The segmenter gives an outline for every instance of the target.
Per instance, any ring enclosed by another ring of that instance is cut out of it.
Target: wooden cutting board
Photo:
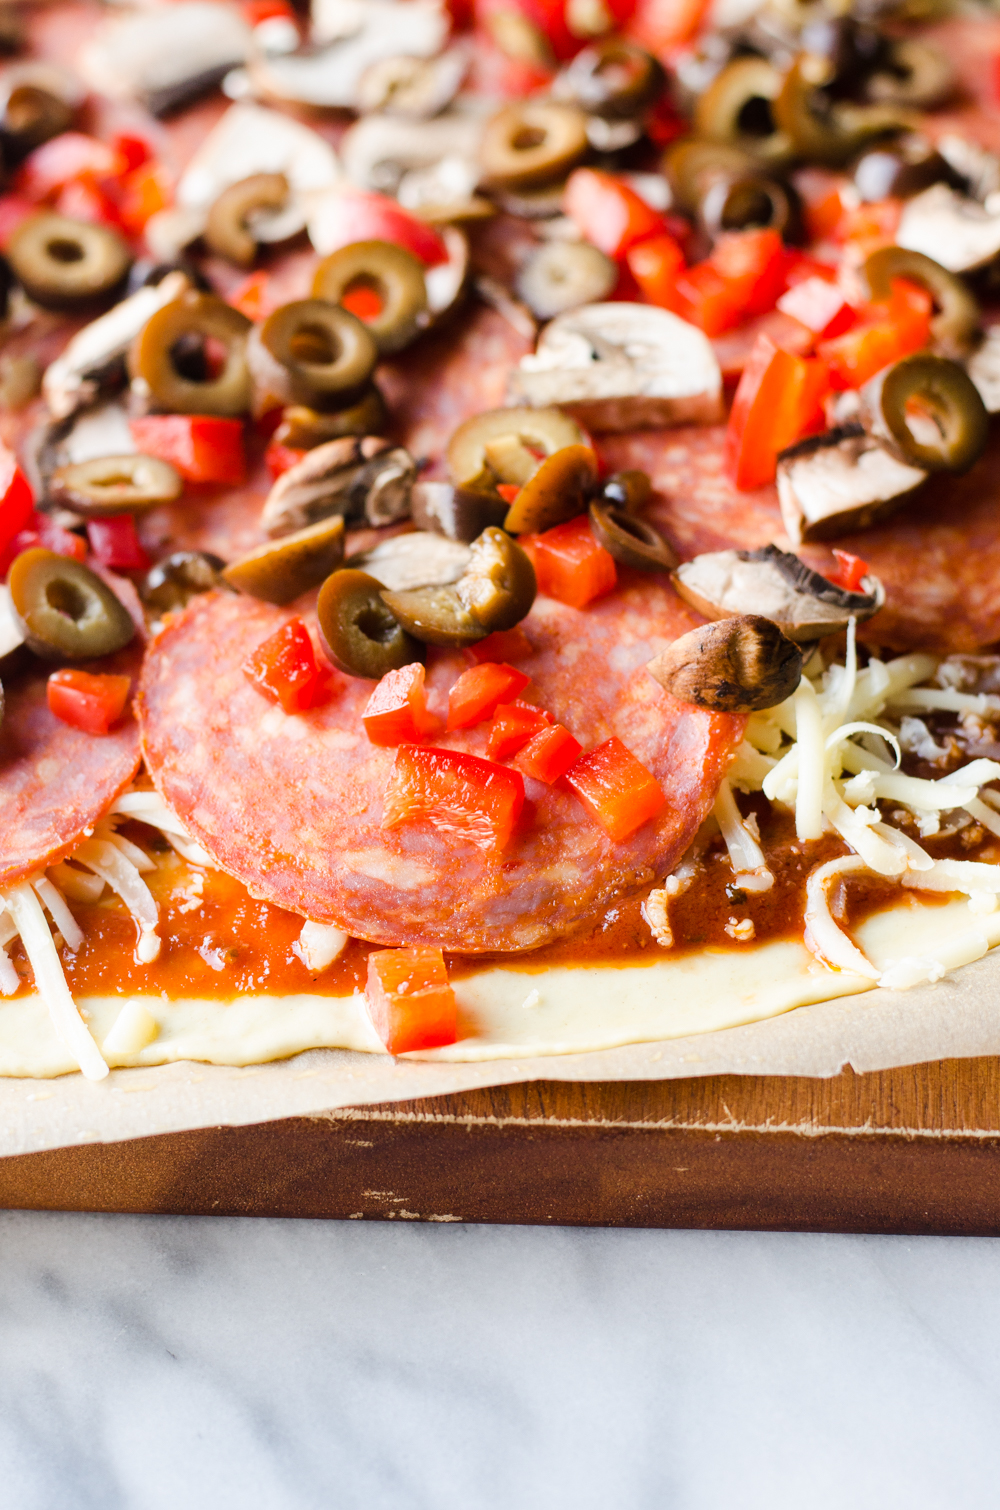
[[[1000,1233],[1000,1059],[982,1058],[928,1064],[861,1076],[848,1071],[833,1079],[724,1077],[653,1082],[520,1084],[430,1100],[360,1108],[240,1128],[214,1128],[116,1143],[77,1147],[0,1160],[0,1206],[12,1208],[455,1221],[994,1235]]]

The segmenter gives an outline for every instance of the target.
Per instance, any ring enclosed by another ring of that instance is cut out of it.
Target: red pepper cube
[[[509,842],[524,802],[523,777],[508,768],[458,751],[404,744],[399,748],[384,794],[382,828],[391,828],[405,822],[426,821],[443,833],[474,844],[487,853],[500,853]]]
[[[396,1055],[419,1050],[425,1050],[455,1042],[457,1035],[457,1006],[453,989],[449,983],[442,950],[430,947],[375,950],[369,955],[365,996],[368,1013],[377,1034],[389,1053]]]
[[[550,785],[560,779],[580,757],[582,748],[576,739],[560,724],[555,724],[550,727],[542,729],[531,738],[518,755],[518,766],[526,775]]]
[[[538,732],[552,722],[551,717],[546,711],[534,705],[516,700],[497,707],[490,729],[487,750],[488,759],[496,761],[505,760],[518,752]]]
[[[665,231],[637,243],[626,252],[626,262],[644,297],[651,304],[676,312],[679,303],[676,287],[677,276],[685,269],[686,263],[684,254],[676,239]]]
[[[45,200],[73,181],[84,175],[95,180],[119,178],[127,167],[126,158],[113,146],[80,132],[68,131],[59,134],[32,151],[21,166],[16,181],[18,191],[37,203]]]
[[[465,658],[472,664],[488,661],[510,663],[526,657],[533,653],[534,647],[523,629],[519,625],[509,630],[496,631],[464,649]]]
[[[396,244],[409,251],[428,267],[448,261],[448,250],[441,236],[434,228],[407,211],[393,199],[381,194],[352,188],[341,191],[325,205],[323,226],[324,244],[328,253],[359,241],[382,240]]]
[[[777,302],[777,308],[800,322],[820,338],[829,339],[842,334],[857,322],[857,314],[837,285],[825,277],[811,276],[788,289]]]
[[[484,662],[472,667],[461,675],[450,690],[447,726],[449,732],[461,728],[471,727],[491,717],[499,705],[510,701],[527,686],[530,679],[524,673],[509,665]]]
[[[138,450],[172,463],[186,480],[194,482],[239,484],[245,481],[246,467],[243,443],[243,426],[241,420],[208,416],[170,414],[138,417],[130,421],[131,434]]]
[[[516,483],[507,483],[501,482],[496,485],[496,491],[505,502],[509,504],[513,503],[521,489],[521,485]]]
[[[296,618],[289,621],[256,648],[243,664],[243,672],[261,694],[290,714],[305,710],[324,700],[329,688],[330,671],[318,665],[310,635],[303,621]]]
[[[773,308],[785,285],[786,254],[780,235],[775,229],[762,229],[726,233],[717,238],[709,262],[723,278],[728,286],[743,318],[765,313]]]
[[[128,514],[119,514],[105,518],[88,520],[86,527],[88,539],[92,553],[101,565],[112,570],[143,570],[149,567],[150,559],[138,539],[134,515]]]
[[[862,580],[870,571],[870,565],[866,560],[841,549],[833,548],[833,554],[837,562],[837,569],[826,574],[828,580],[838,587],[850,592],[860,592]]]
[[[18,534],[30,526],[34,515],[34,502],[32,490],[12,451],[0,442],[0,552],[13,541]]]
[[[122,715],[130,691],[131,681],[127,675],[93,674],[74,668],[68,668],[51,673],[47,685],[47,700],[50,711],[63,722],[82,731],[95,734],[106,734]]]
[[[587,515],[581,515],[542,533],[521,537],[519,542],[529,555],[535,568],[539,592],[575,608],[583,608],[591,601],[613,590],[617,584],[617,571],[614,558],[595,538]]]
[[[389,747],[422,740],[439,727],[439,723],[426,708],[425,667],[417,661],[384,674],[366,705],[362,718],[369,741],[374,745]]]
[[[625,183],[609,173],[589,168],[579,168],[572,173],[567,182],[563,200],[565,212],[575,223],[585,238],[608,256],[614,258],[620,257],[637,242],[664,229],[663,217]]]
[[[763,334],[756,341],[737,388],[729,420],[726,441],[726,466],[729,477],[739,490],[752,490],[774,480],[778,453],[813,428],[823,425],[823,398],[829,389],[829,376],[825,361],[798,357],[777,346]]]
[[[658,813],[665,804],[665,797],[657,781],[617,737],[613,737],[579,759],[566,774],[566,778],[589,813],[614,841],[622,842]]]
[[[818,349],[819,355],[828,363],[833,387],[837,389],[858,389],[878,372],[906,356],[923,349],[929,343],[933,301],[927,291],[904,279],[892,279],[891,296],[887,303],[869,305],[862,313],[861,322],[843,335],[822,344]]]
[[[294,466],[307,455],[307,450],[289,447],[280,443],[272,441],[268,446],[265,453],[265,463],[272,478],[276,480],[280,476]]]
[[[683,318],[696,325],[710,337],[722,334],[740,323],[743,313],[739,289],[735,289],[710,262],[701,262],[679,274],[675,284],[678,300],[677,311]]]

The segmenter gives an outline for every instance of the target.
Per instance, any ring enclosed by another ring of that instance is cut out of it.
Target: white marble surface
[[[11,1510],[450,1510],[785,1510],[892,1510],[1000,1505],[996,1450],[1000,1409],[1000,1244],[992,1241],[503,1228],[5,1213],[0,1216],[0,1502]]]

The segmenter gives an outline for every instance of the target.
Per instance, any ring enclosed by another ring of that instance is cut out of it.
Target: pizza
[[[115,13],[84,2],[31,7],[4,41],[0,422],[0,1074],[42,1076],[186,1059],[245,1065],[325,1047],[463,1060],[569,1053],[726,1027],[860,990],[931,983],[1000,944],[1000,533],[996,518],[1000,329],[991,305],[1000,250],[1000,140],[992,98],[999,23],[985,16],[930,20],[898,5],[846,15],[813,7],[516,0],[315,0],[309,15],[280,0],[181,0]]]

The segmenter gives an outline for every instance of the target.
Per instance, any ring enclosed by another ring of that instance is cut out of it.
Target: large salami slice
[[[132,715],[105,736],[83,732],[58,720],[47,707],[45,675],[32,675],[16,682],[6,689],[6,710],[0,729],[0,887],[11,885],[67,856],[135,775],[140,760],[139,731]],[[130,650],[102,661],[97,669],[103,672],[136,672],[140,653]]]
[[[616,734],[657,777],[668,799],[662,813],[623,844],[611,842],[569,791],[529,781],[522,824],[499,863],[422,823],[382,829],[382,798],[395,752],[369,744],[360,719],[373,684],[344,678],[327,706],[288,717],[254,690],[241,669],[247,654],[289,616],[264,604],[222,595],[197,600],[162,632],[148,653],[138,703],[147,765],[167,802],[214,857],[255,895],[319,921],[335,922],[353,934],[384,944],[435,944],[464,952],[527,950],[579,928],[612,899],[646,885],[672,868],[705,816],[742,732],[743,719],[706,713],[671,700],[643,670],[647,660],[695,621],[667,587],[648,579],[634,582],[583,613],[542,598],[524,624],[535,651],[520,667],[531,676],[533,695],[589,749]],[[437,705],[464,666],[456,653],[431,651],[428,682]],[[436,744],[484,755],[487,736],[483,727],[436,739]]]

